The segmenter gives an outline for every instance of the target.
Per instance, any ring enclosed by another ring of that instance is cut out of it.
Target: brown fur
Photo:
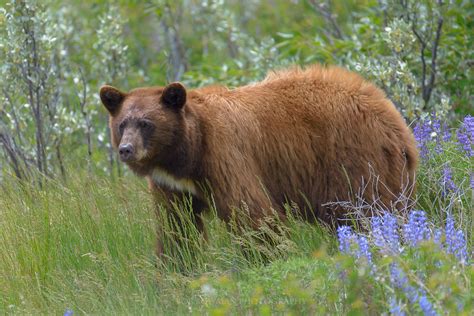
[[[323,205],[329,202],[352,200],[359,191],[368,203],[377,201],[389,207],[404,189],[413,185],[418,156],[413,135],[396,109],[381,90],[354,73],[335,67],[313,66],[304,70],[298,68],[270,73],[262,82],[230,90],[224,87],[216,86],[187,91],[185,105],[177,110],[163,105],[163,88],[141,88],[122,95],[116,109],[111,111],[110,125],[113,145],[117,148],[121,139],[118,126],[127,117],[133,116],[153,121],[155,127],[146,159],[128,164],[139,175],[147,177],[153,190],[166,192],[191,191],[199,202],[198,213],[205,207],[202,184],[210,184],[218,214],[227,221],[236,207],[241,207],[243,201],[247,205],[251,216],[257,222],[273,208],[281,217],[285,217],[281,204],[292,200],[298,204],[309,220],[314,216],[326,222],[334,222],[345,210]],[[156,167],[167,173],[154,180],[151,174]],[[177,183],[175,187],[165,183],[169,175]],[[100,94],[105,97],[111,87],[106,87]]]

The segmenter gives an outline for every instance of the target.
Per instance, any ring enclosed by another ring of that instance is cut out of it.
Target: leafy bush
[[[441,117],[456,118],[455,113],[466,114],[472,112],[472,71],[473,49],[464,43],[472,43],[472,19],[468,18],[474,7],[469,1],[445,2],[380,1],[361,4],[357,2],[307,1],[242,2],[233,0],[183,1],[154,0],[146,3],[124,2],[117,6],[87,0],[82,2],[66,1],[59,4],[52,2],[41,3],[31,0],[12,1],[6,3],[0,14],[2,73],[2,103],[1,114],[2,174],[12,173],[19,177],[27,177],[32,166],[45,175],[67,177],[66,168],[87,161],[91,170],[115,175],[122,172],[110,146],[105,113],[100,108],[97,91],[100,85],[106,83],[117,85],[123,89],[143,85],[163,85],[168,80],[182,80],[191,87],[217,83],[235,86],[261,79],[271,69],[297,64],[304,65],[316,62],[341,65],[359,72],[385,89],[388,95],[410,121],[434,111]]]

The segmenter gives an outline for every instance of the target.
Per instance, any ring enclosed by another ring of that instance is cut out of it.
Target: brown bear
[[[169,198],[176,193],[186,193],[192,196],[196,224],[202,229],[201,212],[207,208],[206,188],[211,190],[218,216],[226,221],[244,205],[256,227],[270,211],[285,219],[284,203],[295,202],[299,213],[309,220],[316,218],[328,223],[334,223],[348,211],[337,202],[361,200],[388,208],[396,206],[402,193],[409,197],[413,186],[418,157],[414,137],[398,111],[382,91],[356,74],[340,68],[315,65],[305,69],[295,68],[270,73],[263,81],[233,89],[217,86],[188,90],[181,83],[171,83],[164,87],[139,88],[126,93],[110,86],[103,86],[100,91],[101,100],[109,112],[113,147],[117,148],[120,158],[137,174],[147,178],[151,189]]]

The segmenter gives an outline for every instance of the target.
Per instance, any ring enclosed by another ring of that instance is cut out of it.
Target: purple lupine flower
[[[381,249],[382,252],[396,253],[400,253],[400,246],[397,221],[393,215],[387,213],[382,217],[372,217],[372,232],[374,239],[374,244]]]
[[[368,239],[364,236],[358,236],[358,245],[357,258],[365,258],[370,266],[373,267],[372,256],[371,252],[370,251]]]
[[[397,220],[393,215],[387,213],[387,214],[384,215],[384,225],[387,243],[394,252],[399,252],[400,246],[398,229]]]
[[[397,288],[401,289],[406,296],[413,305],[417,302],[420,295],[418,290],[410,284],[408,278],[402,269],[395,263],[390,264],[390,280],[393,285]]]
[[[456,236],[455,223],[453,217],[450,215],[448,215],[446,222],[445,232],[446,236],[446,243],[448,250],[448,252],[452,253],[451,250],[454,249],[455,245],[455,234]]]
[[[394,286],[398,288],[402,288],[406,286],[409,282],[408,279],[402,269],[396,263],[392,263],[390,266],[390,278],[391,282]]]
[[[445,232],[446,234],[446,242],[448,242],[448,237],[451,242],[452,240],[452,238],[455,234],[455,223],[453,217],[450,215],[448,215],[446,222]]]
[[[341,226],[337,229],[337,233],[339,242],[339,250],[343,253],[348,254],[354,257],[358,260],[364,258],[369,266],[371,274],[375,274],[375,265],[373,264],[372,257],[370,250],[368,239],[364,236],[353,233],[351,228],[347,226]]]
[[[339,243],[339,249],[342,253],[351,254],[351,244],[355,237],[355,236],[352,231],[352,229],[348,226],[342,226],[338,227],[337,232]]]
[[[445,142],[449,142],[451,138],[451,133],[448,127],[447,123],[443,123],[443,133],[442,140]]]
[[[455,253],[456,257],[462,262],[464,263],[467,261],[468,255],[467,249],[467,245],[464,233],[460,228],[456,233],[456,238],[458,245],[457,251]]]
[[[462,262],[466,262],[468,257],[467,250],[467,246],[463,230],[456,230],[454,220],[452,216],[449,214],[446,223],[446,228],[445,232],[446,236],[446,251],[451,254],[454,254],[456,258]]]
[[[409,284],[402,288],[403,291],[406,295],[411,303],[411,304],[415,304],[418,299],[420,295],[419,291],[413,286]]]
[[[434,132],[438,134],[439,135],[441,131],[441,121],[437,118],[435,113],[432,113],[431,117],[432,127],[432,132]]]
[[[441,123],[440,119],[436,117],[435,113],[432,113],[431,118],[431,134],[430,136],[436,140],[435,152],[438,154],[442,153],[441,138],[442,131],[441,128]]]
[[[433,239],[434,243],[442,248],[442,237],[443,233],[441,229],[435,229],[433,236]]]
[[[474,141],[474,117],[470,115],[467,115],[464,119],[463,125],[467,133],[471,139],[471,141]]]
[[[424,295],[420,297],[419,302],[420,307],[423,312],[425,316],[434,316],[438,315],[432,304],[426,296],[427,295]]]
[[[471,172],[470,179],[470,186],[473,191],[474,189],[474,171],[472,174]]]
[[[468,157],[470,157],[474,156],[474,117],[469,115],[464,118],[464,120],[462,126],[458,129],[457,134],[458,140],[462,147],[466,152]]]
[[[419,150],[421,159],[422,158],[426,158],[428,155],[428,150],[427,143],[429,142],[431,135],[431,128],[427,122],[423,120],[423,121],[418,122],[415,126],[413,132],[414,132],[414,136],[417,143],[417,146]]]
[[[464,130],[462,127],[458,129],[457,134],[458,142],[459,142],[469,158],[471,156],[473,155],[471,147],[471,142],[467,134]]]
[[[64,313],[64,316],[73,316],[74,313],[73,310],[69,309],[66,309]]]
[[[380,248],[384,247],[385,243],[384,235],[382,229],[383,225],[381,216],[375,216],[377,217],[372,217],[371,222],[371,226],[372,234],[375,246],[379,247]]]
[[[404,225],[404,236],[409,245],[413,247],[417,246],[421,241],[429,239],[430,231],[428,227],[428,223],[426,217],[425,211],[418,210],[420,211],[412,211],[409,216],[408,223]]]
[[[440,154],[443,153],[443,148],[439,137],[437,137],[436,140],[437,140],[436,143],[434,150],[436,154]]]
[[[401,306],[400,301],[399,303],[393,295],[389,300],[390,314],[396,316],[404,316],[406,315]]]
[[[449,192],[453,192],[457,191],[457,187],[454,182],[452,178],[452,172],[450,167],[446,165],[443,170],[443,174],[441,182],[443,190],[443,195],[445,195],[449,193]]]
[[[413,286],[409,284],[409,280],[404,272],[395,262],[390,265],[390,279],[393,286],[401,290],[405,294],[408,299],[414,306],[417,302],[425,315],[437,315],[436,311],[432,304],[426,296],[426,293],[422,290],[420,290]]]

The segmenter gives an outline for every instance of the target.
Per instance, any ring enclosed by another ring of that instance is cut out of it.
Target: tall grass
[[[142,185],[135,183],[129,186],[122,183],[114,183],[105,179],[82,176],[72,177],[67,185],[51,181],[39,188],[33,183],[18,183],[10,180],[2,187],[2,197],[0,201],[1,216],[1,236],[0,273],[3,283],[0,287],[1,294],[1,309],[22,312],[29,311],[60,312],[67,306],[81,306],[89,311],[116,308],[124,302],[137,299],[143,300],[155,285],[151,282],[143,282],[139,280],[153,280],[154,274],[153,265],[154,259],[149,250],[153,248],[154,230],[155,221],[149,207],[149,199]],[[116,295],[123,296],[123,301],[116,301],[117,306],[106,304]],[[138,294],[136,299],[128,295],[133,293]]]
[[[67,308],[86,313],[143,313],[160,311],[189,312],[189,304],[200,307],[200,294],[189,295],[189,281],[206,274],[214,275],[229,272],[238,272],[263,266],[271,260],[287,258],[291,255],[306,256],[324,243],[332,242],[329,235],[322,228],[294,220],[287,229],[292,239],[278,235],[271,243],[259,237],[260,233],[246,228],[237,235],[211,213],[206,219],[208,241],[203,240],[191,225],[184,225],[186,238],[176,245],[174,236],[177,231],[171,223],[165,224],[168,228],[165,237],[167,260],[159,261],[155,256],[155,245],[157,220],[151,199],[143,182],[132,176],[113,181],[105,177],[89,175],[80,172],[69,177],[67,183],[48,180],[41,188],[34,184],[7,180],[2,187],[0,203],[0,312],[33,313],[63,312]],[[190,224],[189,216],[184,211],[183,222]]]

